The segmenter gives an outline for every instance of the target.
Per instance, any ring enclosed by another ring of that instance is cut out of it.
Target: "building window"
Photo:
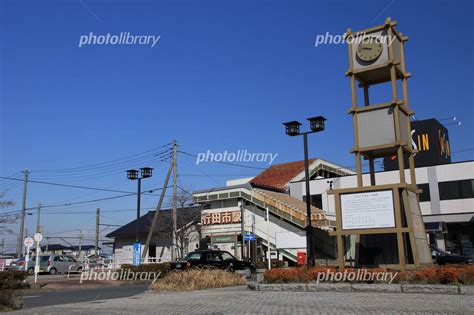
[[[419,197],[419,201],[422,202],[426,202],[430,201],[430,195],[429,184],[425,183],[427,184],[419,184],[418,187],[420,189],[422,189],[422,193],[420,193]]]
[[[458,181],[440,182],[439,185],[439,190],[440,200],[464,199],[467,198],[474,198],[474,180],[462,180]]]
[[[311,195],[311,202],[312,206],[316,207],[320,209],[322,209],[322,194]],[[303,201],[306,202],[306,196],[303,196]]]

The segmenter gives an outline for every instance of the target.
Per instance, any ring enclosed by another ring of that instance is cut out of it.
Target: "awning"
[[[425,225],[425,229],[427,233],[447,233],[447,227],[445,222],[426,222]]]

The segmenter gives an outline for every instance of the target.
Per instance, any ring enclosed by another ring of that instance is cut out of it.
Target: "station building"
[[[227,182],[227,186],[197,191],[193,194],[194,202],[207,204],[209,208],[201,212],[202,236],[207,237],[210,244],[230,252],[239,258],[263,259],[269,250],[271,257],[296,263],[298,252],[305,252],[306,248],[304,244],[306,220],[304,161],[298,161],[272,166],[254,178],[241,179]],[[420,206],[428,235],[431,244],[455,254],[474,256],[474,161],[451,162],[451,152],[447,128],[434,119],[412,122],[413,145],[419,151],[415,157],[415,169],[417,185],[423,191],[419,196]],[[335,237],[330,237],[328,231],[335,229],[335,204],[333,195],[328,194],[328,190],[354,187],[358,185],[355,172],[349,169],[322,159],[311,159],[310,164],[310,187],[312,206],[312,221],[315,233],[315,246],[317,259],[337,258]],[[375,172],[376,185],[399,183],[398,163],[394,157],[384,158],[383,165],[384,171]],[[346,259],[355,259],[355,237],[347,237]],[[241,235],[253,235],[255,240],[245,242],[242,248]],[[363,174],[364,186],[370,186],[370,174]],[[281,237],[291,240],[283,243],[291,247],[283,248]],[[269,214],[269,222],[266,221],[267,209]]]
[[[227,186],[197,191],[192,194],[194,202],[207,204],[209,208],[201,212],[201,235],[207,238],[210,245],[230,252],[240,259],[262,260],[270,254],[272,258],[287,261],[291,264],[297,263],[298,252],[306,252],[306,239],[305,228],[307,224],[306,203],[300,198],[295,197],[290,194],[290,183],[304,180],[304,160],[271,166],[256,177],[231,181],[227,181]],[[313,206],[311,219],[314,227],[316,249],[320,259],[335,256],[335,244],[333,238],[329,236],[328,232],[334,224],[323,209]],[[328,179],[355,174],[351,170],[321,159],[312,159],[309,166],[311,179]],[[289,245],[280,245],[289,241]],[[242,237],[244,237],[244,244],[242,247]],[[245,241],[246,235],[250,240]]]

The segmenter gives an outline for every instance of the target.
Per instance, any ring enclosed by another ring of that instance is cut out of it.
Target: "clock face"
[[[375,38],[368,38],[359,44],[356,54],[357,54],[358,58],[366,62],[372,62],[378,59],[382,53],[383,48],[381,43],[379,39]]]

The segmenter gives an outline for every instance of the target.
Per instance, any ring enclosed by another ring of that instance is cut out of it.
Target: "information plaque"
[[[392,190],[383,190],[381,191],[377,191],[358,193],[341,194],[341,203],[342,225],[343,230],[361,229],[380,228],[386,228],[395,227],[393,195]]]

